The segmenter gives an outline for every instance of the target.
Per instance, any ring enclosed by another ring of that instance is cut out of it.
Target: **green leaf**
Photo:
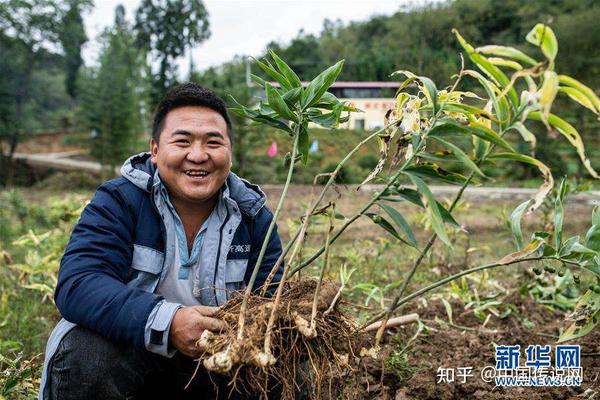
[[[424,90],[425,95],[430,103],[432,104],[433,111],[433,115],[436,115],[439,108],[437,102],[437,98],[438,94],[437,89],[433,81],[426,77],[419,77],[419,79],[422,83],[422,86]]]
[[[288,80],[282,74],[278,72],[272,67],[268,61],[262,62],[257,59],[255,59],[256,62],[263,71],[265,72],[281,85],[281,87],[287,90],[293,89]]]
[[[419,158],[435,162],[449,162],[453,161],[453,162],[457,161],[456,157],[450,152],[446,150],[444,150],[444,151],[432,153],[428,153],[424,152],[419,153]]]
[[[434,231],[437,235],[448,247],[452,247],[452,246],[445,229],[443,220],[438,207],[438,204],[429,188],[425,182],[415,174],[411,172],[405,171],[404,172],[410,179],[417,188],[422,197],[423,204],[424,204],[427,211],[427,215]]]
[[[420,164],[422,165],[413,166],[405,168],[405,171],[410,172],[423,178],[427,178],[438,181],[450,184],[457,185],[462,185],[467,179],[466,177],[460,174],[447,171],[434,164]]]
[[[555,35],[552,29],[548,26],[541,23],[537,23],[534,27],[527,35],[526,38],[527,41],[541,48],[542,52],[545,56],[550,62],[552,68],[558,49],[558,43]]]
[[[559,343],[575,339],[583,336],[589,333],[597,326],[600,321],[600,294],[595,292],[592,290],[587,290],[585,294],[580,298],[573,312],[570,317],[575,322],[561,334],[558,340]]]
[[[438,136],[456,134],[465,134],[474,135],[484,140],[497,145],[511,151],[514,151],[511,145],[507,142],[493,130],[481,124],[473,122],[466,126],[459,123],[452,119],[445,119],[438,122],[430,131],[428,135],[431,136]]]
[[[523,139],[525,141],[531,144],[532,149],[536,147],[537,141],[536,137],[534,136],[532,132],[528,130],[526,126],[522,123],[522,122],[518,121],[514,123],[513,123],[509,129],[513,129],[517,131]]]
[[[483,54],[510,58],[532,65],[538,64],[535,60],[523,52],[519,50],[512,47],[496,45],[489,45],[476,48],[476,52]]]
[[[517,248],[517,250],[521,250],[524,245],[521,224],[522,217],[526,209],[530,207],[533,201],[531,199],[521,204],[510,214],[509,222]]]
[[[484,125],[475,122],[471,122],[466,128],[467,132],[474,134],[482,139],[511,151],[515,151],[514,150],[511,145],[498,134],[498,133]]]
[[[256,83],[261,87],[264,87],[266,82],[264,79],[254,74],[251,74],[250,76],[252,80]]]
[[[395,189],[391,192],[397,195],[401,198],[410,202],[422,208],[425,208],[425,206],[421,199],[419,192],[413,189],[409,188],[402,187],[402,188]],[[440,203],[436,201],[439,210],[445,223],[448,223],[457,227],[460,227],[460,225],[454,218],[446,208]],[[382,200],[391,201],[403,201],[397,198],[386,196],[384,199],[382,196]]]
[[[297,88],[302,87],[302,84],[298,76],[274,51],[270,50],[269,53],[275,62],[277,66],[281,72],[286,78],[292,87]]]
[[[383,200],[390,201],[402,201],[402,199],[406,200],[422,208],[425,208],[425,206],[421,200],[421,195],[416,190],[409,188],[402,187],[393,190],[392,192],[401,198],[388,196],[380,198]],[[459,227],[460,225],[454,218],[446,208],[438,201],[436,201],[441,214],[443,219],[445,223]]]
[[[574,246],[578,243],[579,239],[579,236],[575,236],[566,240],[559,248],[559,246],[555,247],[560,250],[558,250],[558,255],[561,257],[566,257],[570,255]]]
[[[265,89],[266,97],[270,107],[282,117],[282,118],[296,122],[298,122],[298,116],[291,111],[287,105],[285,101],[277,89],[274,88],[268,81],[265,85]]]
[[[258,111],[249,109],[245,107],[241,106],[236,108],[230,108],[229,110],[243,117],[248,118],[256,122],[265,124],[284,131],[291,135],[295,132],[286,124],[277,119],[267,115],[259,113]]]
[[[539,207],[554,185],[554,179],[549,168],[542,162],[532,157],[523,154],[515,153],[496,153],[491,156],[490,159],[504,159],[517,161],[536,166],[541,172],[544,178],[544,182],[540,187],[534,198],[534,203],[527,212],[531,212]]]
[[[314,108],[321,109],[331,110],[335,107],[339,105],[343,105],[342,111],[357,112],[362,112],[361,110],[353,106],[349,105],[349,102],[341,102],[336,96],[329,92],[324,92],[320,99],[317,103],[313,105]]]
[[[563,258],[570,259],[583,257],[588,259],[598,255],[598,252],[588,248],[585,246],[577,242],[575,242],[569,247],[568,251],[565,251],[565,254],[562,254],[562,250],[560,256]]]
[[[393,207],[379,202],[378,204],[392,219],[395,223],[405,234],[410,245],[415,248],[418,248],[418,244],[415,237],[413,232],[410,226],[403,216]]]
[[[319,110],[312,108],[307,111],[309,111],[308,116],[310,121],[326,128],[336,128],[339,126],[341,113],[341,107],[337,108],[339,109],[326,113],[321,113]],[[316,111],[309,112],[314,109]]]
[[[302,95],[301,104],[303,110],[317,103],[330,86],[335,82],[341,71],[345,60],[341,60],[321,73],[309,83]]]
[[[553,114],[549,114],[547,120],[548,124],[558,131],[562,135],[574,146],[584,166],[590,175],[596,179],[600,179],[600,177],[594,169],[592,168],[591,163],[585,153],[585,147],[579,132],[570,124],[564,120]],[[532,112],[528,114],[528,118],[533,120],[542,121],[542,116],[540,112]]]
[[[432,136],[432,138],[451,150],[459,161],[463,162],[463,165],[480,176],[485,177],[483,173],[477,165],[457,146],[445,140],[438,137]]]
[[[585,246],[595,251],[600,252],[600,221],[596,220],[596,222],[593,217],[592,225],[586,234],[585,239]],[[600,218],[600,208],[596,208],[594,211],[594,216],[598,215]]]
[[[487,153],[490,147],[490,143],[486,141],[483,140],[477,136],[472,136],[472,140],[474,149],[473,150],[474,158],[477,160],[482,160],[483,158]]]
[[[391,223],[384,218],[377,214],[373,213],[365,213],[365,215],[369,217],[372,221],[381,227],[388,232],[397,239],[406,244],[412,247],[414,247],[399,235],[398,233]]]
[[[496,95],[501,92],[496,85],[490,81],[477,71],[469,70],[465,70],[464,73],[465,75],[474,77],[480,84],[484,89],[489,98],[492,102],[492,105],[499,120],[503,122],[508,121],[509,117],[510,108],[506,99],[503,97],[499,99]]]
[[[292,107],[293,108],[294,106],[298,101],[301,97],[302,92],[302,88],[295,88],[285,92],[282,96],[288,106]]]

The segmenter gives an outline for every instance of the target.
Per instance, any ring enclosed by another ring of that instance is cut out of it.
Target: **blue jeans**
[[[47,390],[44,398],[56,400],[131,399],[251,399],[238,393],[230,394],[231,390],[225,378],[214,374],[209,376],[203,368],[199,368],[191,384],[185,389],[195,370],[197,363],[193,360],[178,353],[172,358],[166,358],[147,351],[124,344],[112,342],[98,334],[78,326],[64,337],[49,365]]]

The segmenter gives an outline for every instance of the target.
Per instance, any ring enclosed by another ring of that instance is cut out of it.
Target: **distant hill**
[[[526,45],[525,36],[538,21],[551,25],[560,41],[556,69],[559,73],[571,75],[598,91],[600,82],[600,2],[593,0],[457,0],[416,8],[407,8],[390,16],[377,16],[365,22],[358,22],[345,25],[338,21],[325,21],[322,32],[318,35],[301,33],[289,43],[270,43],[267,49],[273,49],[305,80],[309,80],[341,58],[347,60],[339,80],[366,81],[380,81],[391,80],[390,73],[400,69],[406,69],[433,79],[440,88],[451,83],[451,76],[459,70],[460,50],[451,30],[456,27],[466,39],[475,46],[490,44],[511,45],[527,52],[538,59],[544,59],[535,47]],[[227,98],[231,95],[246,105],[254,100],[246,85],[246,66],[244,60],[238,57],[227,63],[193,75],[193,79],[217,91]],[[558,99],[556,106],[562,116],[577,126],[586,142],[595,142],[587,145],[592,160],[600,158],[600,142],[597,134],[600,124],[592,115]],[[559,174],[579,172],[582,177],[586,174],[578,164],[568,164],[566,155],[572,151],[566,141],[551,138],[538,141],[537,155]],[[557,152],[565,155],[564,160],[545,156]],[[252,73],[262,75],[258,67],[252,64]],[[466,68],[474,67],[467,62]]]

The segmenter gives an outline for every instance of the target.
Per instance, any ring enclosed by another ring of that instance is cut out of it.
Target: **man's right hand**
[[[199,357],[202,353],[203,349],[197,347],[196,343],[200,337],[204,330],[218,332],[225,328],[225,322],[212,317],[220,310],[216,307],[198,306],[190,306],[178,309],[175,314],[172,320],[169,335],[170,344],[182,353],[193,358]]]

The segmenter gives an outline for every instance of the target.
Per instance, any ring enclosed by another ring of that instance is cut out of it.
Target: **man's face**
[[[219,113],[209,108],[197,106],[187,106],[174,109],[165,116],[164,127],[160,135],[158,144],[155,140],[151,141],[152,162],[158,167],[161,179],[168,189],[171,199],[174,203],[198,205],[212,201],[224,183],[230,171],[231,163],[231,145],[225,120]]]

